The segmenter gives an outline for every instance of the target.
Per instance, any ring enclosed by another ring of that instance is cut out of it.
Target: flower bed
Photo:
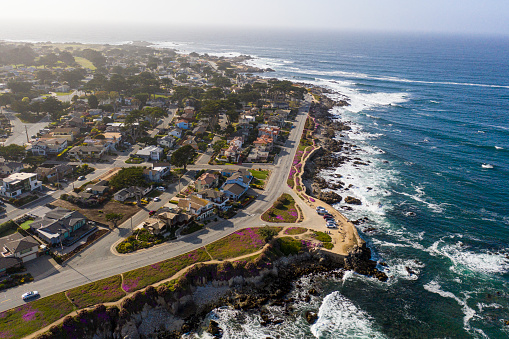
[[[307,232],[307,228],[297,227],[288,227],[284,232],[284,234],[291,235],[296,235],[301,234]]]
[[[136,269],[123,274],[123,278],[122,289],[127,292],[135,291],[165,279],[169,278],[184,268],[198,262],[202,262],[210,260],[210,257],[203,248],[200,248],[195,250],[161,262]]]
[[[136,230],[133,234],[116,246],[116,250],[120,253],[124,254],[136,251],[140,249],[148,248],[161,243],[165,240],[161,235],[156,235],[152,234],[147,230],[143,229],[141,230]]]
[[[240,256],[255,252],[263,248],[266,243],[265,241],[259,233],[259,229],[247,228],[236,232],[211,244],[207,245],[206,248],[213,259],[223,260]],[[279,227],[278,232],[282,229]]]
[[[62,292],[51,296],[36,300],[19,307],[0,313],[0,338],[21,338],[30,334],[46,326],[63,317],[73,311],[73,306]]]
[[[297,221],[298,215],[294,199],[289,194],[283,193],[280,197],[273,205],[273,206],[266,211],[261,217],[261,219],[268,222],[285,223],[294,223]]]
[[[66,294],[78,308],[82,308],[100,303],[116,301],[125,296],[125,292],[121,288],[121,275],[117,275],[81,286],[75,288],[67,291]]]

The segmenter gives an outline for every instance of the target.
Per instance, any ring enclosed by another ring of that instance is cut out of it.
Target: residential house
[[[19,258],[24,263],[37,258],[40,244],[33,237],[29,236],[24,236],[17,232],[8,236],[0,238],[0,246],[1,256],[0,258],[13,257]]]
[[[152,145],[144,148],[136,152],[136,156],[142,158],[146,160],[149,160],[158,161],[162,159],[164,150],[160,146],[156,146]]]
[[[171,168],[169,163],[154,163],[151,169],[144,169],[143,174],[146,180],[150,182],[161,182],[165,176],[167,176],[170,172],[170,168]]]
[[[248,188],[250,183],[251,183],[252,177],[252,176],[243,175],[243,173],[239,171],[236,172],[226,179],[225,184],[231,184],[235,183],[245,188]]]
[[[38,167],[36,170],[38,180],[42,181],[47,179],[49,182],[53,182],[58,181],[62,179],[66,176],[72,173],[73,170],[71,166],[64,164],[59,164],[49,168],[45,167]]]
[[[238,162],[240,157],[241,152],[241,148],[234,144],[230,144],[228,148],[225,151],[224,149],[223,155],[231,162]]]
[[[195,182],[195,188],[199,191],[201,191],[205,189],[216,187],[218,184],[219,179],[219,175],[217,173],[211,172],[210,171],[202,174]]]
[[[180,128],[174,128],[167,134],[173,136],[176,138],[181,138],[183,134],[183,130]]]
[[[167,135],[165,136],[157,139],[157,144],[163,147],[172,148],[175,146],[175,142],[176,138],[172,135]]]
[[[44,156],[52,154],[58,154],[67,148],[68,144],[67,139],[63,138],[46,138],[44,139],[40,139],[32,143],[27,149],[27,151],[31,151],[33,155],[40,156]]]
[[[269,152],[272,150],[273,146],[274,139],[272,137],[265,135],[263,135],[259,137],[253,142],[253,145],[261,151],[265,151]]]
[[[188,145],[192,146],[194,150],[198,150],[199,148],[198,141],[196,136],[189,135],[186,140],[183,141],[182,146]]]
[[[243,138],[240,136],[235,136],[234,138],[229,141],[229,145],[233,145],[237,146],[238,149],[241,149],[243,145]]]
[[[192,195],[187,199],[180,199],[177,206],[187,211],[198,220],[204,219],[213,214],[214,210],[214,204],[208,200],[200,198],[196,196]]]
[[[13,256],[7,257],[0,256],[0,277],[6,276],[7,274],[7,269],[16,267],[20,267],[24,264],[22,260],[18,258]]]
[[[191,125],[192,125],[189,121],[182,119],[181,119],[177,121],[176,126],[181,129],[187,130],[190,129]]]
[[[224,208],[225,204],[229,201],[229,197],[223,192],[212,189],[206,189],[200,191],[196,193],[196,196],[209,201],[216,205],[216,207],[223,208]]]
[[[74,141],[75,137],[80,134],[80,130],[79,128],[71,127],[59,127],[61,128],[56,128],[50,132],[50,135],[54,138],[64,138],[69,141]]]
[[[269,152],[267,151],[263,151],[258,148],[252,148],[250,152],[246,159],[247,162],[254,162],[267,161],[268,157],[269,157]]]
[[[92,145],[89,145],[85,146],[76,146],[69,150],[68,153],[71,156],[81,159],[98,159],[102,157],[102,156],[108,149],[107,147]]]
[[[134,186],[130,186],[132,187],[122,189],[114,194],[114,199],[118,201],[122,202],[130,198],[138,197],[142,197],[149,193],[152,189],[152,186],[145,188]]]
[[[86,187],[85,192],[94,195],[101,196],[108,192],[110,188],[110,187],[104,184],[99,184],[99,183],[95,185],[90,185]]]
[[[5,178],[3,178],[0,182],[2,186],[0,188],[0,195],[9,198],[14,198],[19,196],[25,193],[31,192],[37,189],[41,189],[42,185],[41,181],[37,180],[37,173],[14,173]]]
[[[75,231],[84,226],[88,222],[87,218],[77,211],[71,211],[64,208],[57,208],[47,213],[44,217],[40,217],[34,220],[30,227],[37,235],[41,239],[51,245],[56,245],[73,236]]]
[[[195,108],[191,106],[186,106],[184,109],[184,114],[190,114],[194,115],[195,111]]]
[[[5,159],[1,158],[0,159],[0,174],[5,175],[9,175],[11,174],[20,172],[23,168],[23,163],[17,162],[5,161]]]
[[[229,184],[225,184],[222,188],[222,190],[230,199],[235,200],[239,200],[239,198],[249,189],[246,187],[244,187],[236,183],[227,183]]]
[[[264,124],[263,124],[259,126],[258,131],[258,136],[263,136],[265,135],[271,137],[275,140],[277,137],[281,129],[280,128],[280,127]]]
[[[143,227],[149,231],[154,234],[159,234],[164,230],[172,227],[176,227],[187,224],[191,220],[191,216],[187,214],[168,209],[169,208],[166,208],[159,210],[157,215],[155,215],[148,219],[144,222]]]

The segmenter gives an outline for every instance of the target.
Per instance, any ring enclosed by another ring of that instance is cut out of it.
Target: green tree
[[[117,222],[123,218],[123,214],[119,213],[111,212],[112,213],[107,213],[105,216],[106,220],[112,222],[114,228],[118,227],[117,226]]]
[[[14,144],[10,144],[12,145],[4,146],[0,146],[0,156],[8,160],[12,160],[21,158],[25,156],[26,152],[25,148],[22,146]]]
[[[144,179],[143,175],[143,171],[146,167],[137,167],[135,166],[133,167],[122,168],[110,181],[110,186],[114,187],[118,190],[126,187],[135,186],[145,187],[148,185]]]
[[[32,86],[33,85],[27,82],[17,81],[9,81],[7,86],[11,91],[11,92],[15,94],[22,93],[27,93],[31,90]]]
[[[90,95],[88,98],[88,104],[90,108],[95,109],[98,107],[99,103],[98,98],[94,95]]]
[[[195,152],[194,148],[190,145],[186,145],[181,147],[174,152],[173,153],[170,160],[171,164],[177,167],[183,167],[185,172],[187,170],[187,166],[195,156]]]
[[[44,100],[41,105],[41,110],[49,113],[51,117],[54,121],[58,120],[63,113],[64,106],[62,102],[55,98],[51,96]]]

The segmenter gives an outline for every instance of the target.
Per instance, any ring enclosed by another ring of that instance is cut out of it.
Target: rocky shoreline
[[[282,318],[272,316],[267,310],[267,306],[282,306],[285,310],[283,316],[293,311],[293,303],[297,301],[309,302],[310,298],[318,294],[317,289],[312,287],[299,296],[299,300],[287,296],[293,288],[300,288],[294,282],[304,275],[322,275],[342,279],[344,270],[349,270],[383,279],[382,273],[375,270],[376,262],[370,260],[371,252],[364,244],[353,249],[346,258],[313,248],[305,250],[293,255],[283,255],[277,241],[266,247],[256,262],[226,262],[222,264],[198,265],[190,268],[181,279],[171,284],[163,284],[156,288],[152,286],[123,299],[119,306],[96,305],[93,309],[81,310],[74,316],[65,317],[62,323],[51,327],[49,331],[39,336],[38,339],[59,338],[163,338],[178,338],[200,330],[204,319],[213,310],[219,307],[227,306],[244,311],[258,312],[262,320],[262,326],[274,325],[283,322]],[[216,322],[210,321],[207,331],[217,338],[221,337],[223,331]],[[302,315],[310,323],[316,321],[317,315],[314,310]],[[209,299],[203,297],[203,290],[209,294]]]

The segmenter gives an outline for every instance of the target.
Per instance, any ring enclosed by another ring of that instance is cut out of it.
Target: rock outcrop
[[[362,204],[361,200],[350,196],[347,196],[344,201],[349,204],[356,205],[360,205]]]

